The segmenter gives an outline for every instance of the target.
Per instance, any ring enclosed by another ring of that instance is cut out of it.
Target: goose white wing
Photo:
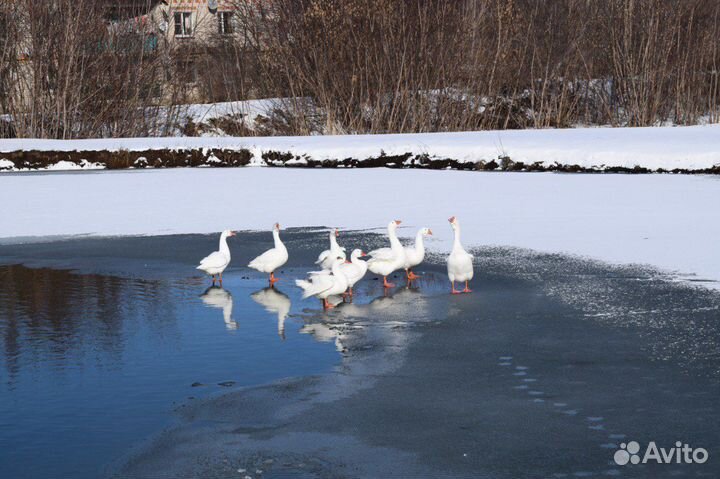
[[[447,264],[449,277],[451,281],[464,281],[472,279],[474,274],[473,261],[473,256],[463,250],[453,251],[448,257]]]
[[[395,259],[395,255],[391,248],[382,248],[371,251],[367,254],[372,257],[370,261],[376,260],[383,261],[390,261]]]
[[[348,281],[348,286],[352,286],[360,280],[365,274],[367,270],[367,265],[362,265],[352,263],[348,264],[342,264],[342,270],[346,277]]]
[[[324,262],[327,259],[331,252],[330,250],[326,250],[322,252],[321,252],[315,264],[320,264]]]
[[[250,262],[249,266],[253,267],[253,264],[264,264],[274,257],[275,250],[274,249],[270,249],[258,256]]]
[[[274,269],[274,266],[276,262],[280,261],[280,257],[281,253],[277,248],[273,248],[266,251],[251,261],[248,265],[251,268],[258,270],[262,272],[271,272],[267,269]],[[273,266],[273,268],[268,267]]]
[[[418,265],[422,261],[418,252],[415,247],[405,247],[404,251],[405,255],[405,259],[404,266],[406,268],[410,268]]]
[[[227,257],[217,250],[201,260],[199,265],[196,269],[219,268],[225,266],[228,262]]]
[[[323,293],[332,288],[334,284],[334,277],[331,275],[319,274],[321,275],[315,275],[309,280],[296,280],[296,285],[304,290],[303,298],[307,298],[311,296],[315,296]]]
[[[318,271],[313,271],[306,273],[312,277],[319,275],[331,275],[333,271],[329,270],[322,270]]]
[[[341,247],[336,251],[329,249],[324,251],[319,255],[317,261],[314,263],[320,265],[326,269],[330,269],[332,263],[336,257],[341,257],[346,260],[345,247]]]

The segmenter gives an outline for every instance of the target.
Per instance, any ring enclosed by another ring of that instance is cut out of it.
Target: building
[[[169,42],[209,42],[221,35],[231,35],[235,30],[235,24],[233,17],[236,7],[232,1],[214,0],[162,0],[155,3],[149,14],[159,31],[163,33]]]
[[[83,8],[84,17],[57,14],[72,5],[73,0],[58,0],[54,2],[33,2],[29,0],[0,0],[0,133],[0,137],[13,136],[8,127],[10,115],[14,115],[14,124],[18,125],[21,117],[36,123],[35,117],[41,115],[44,121],[52,116],[50,105],[58,104],[57,96],[67,95],[76,99],[79,94],[68,91],[76,85],[92,84],[92,80],[81,76],[89,70],[77,66],[81,64],[106,65],[106,70],[119,73],[113,78],[132,78],[147,104],[169,104],[212,101],[238,98],[245,93],[244,72],[248,70],[242,57],[242,47],[231,41],[239,31],[236,27],[235,14],[239,5],[251,5],[243,0],[99,0]],[[71,33],[56,40],[31,35],[32,31],[49,26],[61,32],[67,22],[79,22],[81,28],[67,29]],[[79,52],[85,61],[72,60],[69,64],[59,64],[68,56],[50,54],[59,44],[64,45],[63,52]],[[63,73],[82,80],[61,82],[67,92],[52,85]],[[103,78],[104,88],[112,89],[113,79]],[[36,113],[40,107],[46,108],[49,112]],[[116,91],[124,90],[115,85]]]
[[[187,101],[210,101],[222,99],[236,91],[237,87],[229,84],[237,82],[238,72],[228,72],[228,66],[237,63],[228,58],[228,40],[232,39],[237,30],[235,16],[238,0],[162,0],[154,3],[148,14],[135,18],[136,21],[153,29],[164,41],[172,57],[174,75],[172,81],[182,81],[189,85]]]

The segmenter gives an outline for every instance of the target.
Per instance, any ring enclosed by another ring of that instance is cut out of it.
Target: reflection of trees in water
[[[97,358],[98,368],[113,368],[118,364],[123,352],[123,331],[128,325],[145,319],[152,330],[165,333],[166,323],[174,323],[173,309],[168,290],[159,282],[121,278],[91,274],[78,274],[63,270],[33,269],[18,265],[0,266],[0,331],[6,367],[11,380],[17,375],[24,360],[30,360],[34,363],[48,363],[50,367],[63,367],[77,357],[93,353]]]

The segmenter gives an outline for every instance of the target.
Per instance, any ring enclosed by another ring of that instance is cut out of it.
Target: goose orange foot
[[[386,288],[390,288],[395,286],[395,284],[391,283],[388,282],[386,276],[384,276],[383,279],[383,286]]]

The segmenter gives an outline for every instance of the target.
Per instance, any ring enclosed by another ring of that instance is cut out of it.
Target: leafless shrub
[[[664,123],[689,124],[718,121],[720,92],[718,75],[720,4],[712,0],[563,0],[235,0],[232,27],[218,26],[217,33],[201,40],[169,42],[167,36],[131,24],[131,16],[119,21],[110,18],[125,2],[82,0],[0,2],[0,116],[0,137],[13,135],[59,138],[171,134],[183,131],[183,109],[172,105],[265,98],[288,98],[258,120],[251,131],[238,115],[216,120],[209,127],[235,134],[288,134],[413,132],[519,128],[566,127],[582,124],[644,126]],[[203,134],[201,126],[185,122],[185,133]]]
[[[718,116],[717,39],[719,4],[705,0],[671,2],[664,0],[605,0],[600,2],[532,0],[435,0],[426,2],[385,0],[275,0],[267,2],[237,1],[237,16],[243,33],[235,46],[253,66],[251,84],[258,95],[310,98],[325,115],[325,133],[433,131],[494,128],[565,127],[577,124],[652,125],[667,121],[691,125],[707,114],[712,121]],[[297,133],[311,131],[301,121]]]
[[[0,104],[4,113],[10,115],[17,134],[26,137],[67,138],[121,136],[140,136],[164,132],[173,115],[167,108],[158,116],[160,100],[179,96],[162,81],[167,66],[162,40],[130,19],[114,22],[109,21],[110,3],[90,0],[55,0],[51,2],[37,2],[30,0],[18,0],[11,3],[12,22],[23,34],[12,35],[12,48],[3,49],[3,56],[10,57],[11,63],[3,62],[3,78],[13,78],[11,82],[1,81],[9,91],[3,92],[4,103]]]

